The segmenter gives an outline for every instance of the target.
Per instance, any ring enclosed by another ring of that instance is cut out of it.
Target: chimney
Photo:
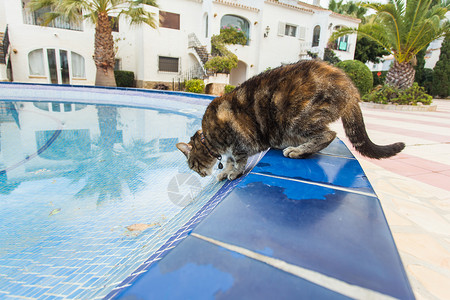
[[[320,0],[313,0],[313,5],[320,6]]]

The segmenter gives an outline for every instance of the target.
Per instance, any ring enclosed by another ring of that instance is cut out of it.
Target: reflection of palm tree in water
[[[117,108],[106,106],[97,106],[97,111],[100,133],[99,140],[93,144],[87,159],[80,160],[76,168],[66,175],[75,182],[85,180],[85,185],[75,196],[78,198],[84,198],[90,196],[97,196],[97,205],[107,200],[117,200],[121,198],[124,191],[128,186],[129,191],[133,194],[140,190],[144,185],[144,181],[142,177],[143,172],[147,169],[151,159],[147,158],[152,146],[144,141],[134,141],[131,145],[127,146],[123,145],[117,127]],[[117,143],[122,143],[119,147],[113,145]]]

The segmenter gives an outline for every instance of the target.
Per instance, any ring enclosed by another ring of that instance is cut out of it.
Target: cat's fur
[[[227,153],[231,154],[224,170],[218,177],[219,181],[227,178],[232,180],[243,174],[248,157],[269,148],[283,149],[284,156],[292,158],[303,158],[328,146],[337,134],[329,129],[327,125],[341,117],[346,134],[356,150],[365,156],[378,159],[393,156],[404,148],[404,142],[383,146],[375,145],[368,137],[359,105],[360,97],[358,90],[344,72],[324,62],[313,60],[308,60],[267,71],[248,80],[231,92],[215,99],[208,105],[202,120],[202,129],[195,133],[188,144],[178,142],[177,147],[186,155],[190,168],[203,176],[210,175],[218,157]]]

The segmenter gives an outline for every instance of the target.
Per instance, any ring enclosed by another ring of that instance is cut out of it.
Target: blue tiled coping
[[[280,150],[270,150],[247,176],[238,182],[236,186],[192,232],[162,259],[154,263],[137,277],[132,284],[111,298],[118,299],[208,299],[216,298],[239,299],[369,299],[415,299],[379,201],[359,164],[342,142],[336,139],[327,149],[306,159],[298,160],[284,158]]]

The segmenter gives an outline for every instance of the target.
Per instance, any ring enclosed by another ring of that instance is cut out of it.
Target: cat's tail
[[[399,142],[393,144],[380,146],[373,143],[367,134],[361,110],[357,101],[350,103],[342,116],[342,120],[345,131],[346,134],[352,144],[358,152],[367,157],[376,159],[387,158],[395,155],[404,149],[405,143]]]

